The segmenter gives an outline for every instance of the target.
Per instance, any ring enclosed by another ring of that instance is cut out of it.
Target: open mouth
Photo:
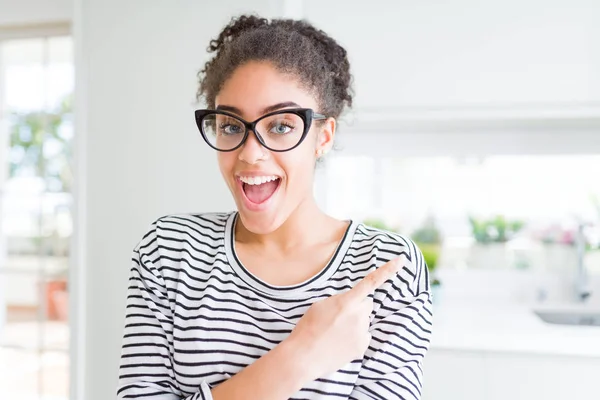
[[[262,176],[260,177],[240,177],[238,178],[241,184],[242,190],[247,200],[254,205],[259,205],[267,202],[276,192],[281,182],[281,178],[274,176]]]

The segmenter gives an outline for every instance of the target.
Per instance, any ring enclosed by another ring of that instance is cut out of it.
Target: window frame
[[[77,265],[74,261],[74,256],[71,254],[69,262],[69,316],[68,325],[70,337],[67,353],[69,358],[69,397],[74,397],[82,391],[81,385],[83,374],[79,367],[83,363],[79,355],[83,347],[82,336],[79,328],[84,323],[80,317],[83,310],[76,308],[79,296],[80,290],[70,283],[75,281],[79,275]],[[67,21],[59,21],[51,23],[32,24],[22,25],[0,25],[0,47],[3,42],[22,39],[38,39],[46,41],[50,38],[60,36],[73,36],[71,23]],[[0,155],[4,156],[8,154],[9,148],[9,134],[5,116],[6,107],[4,93],[0,90]],[[16,273],[21,274],[35,275],[38,279],[46,277],[42,267],[31,271],[16,271],[0,265],[0,275],[9,276]],[[3,164],[0,168],[0,208],[5,194],[3,188],[8,177],[8,167]],[[40,356],[46,351],[55,351],[58,350],[43,345],[44,339],[43,329],[36,350]],[[39,305],[41,310],[38,314],[38,321],[46,321],[44,296],[40,292]],[[38,394],[42,396],[42,368],[38,373]],[[4,63],[0,55],[0,84],[4,77]],[[74,248],[74,239],[71,239],[71,248]],[[15,348],[15,346],[0,346],[4,348]],[[71,194],[75,197],[75,191]]]

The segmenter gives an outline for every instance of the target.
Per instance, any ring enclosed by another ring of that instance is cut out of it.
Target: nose
[[[258,140],[254,131],[250,131],[248,136],[245,142],[242,146],[238,156],[239,160],[252,165],[264,160],[268,157],[268,151]]]

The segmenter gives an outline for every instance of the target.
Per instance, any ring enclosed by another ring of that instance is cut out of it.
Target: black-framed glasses
[[[310,129],[313,120],[323,120],[328,118],[324,115],[319,114],[308,108],[298,108],[294,109],[284,109],[269,113],[252,122],[246,121],[232,113],[218,110],[195,110],[196,123],[204,139],[211,148],[224,152],[236,150],[244,144],[248,137],[250,130],[254,132],[257,139],[263,146],[272,151],[279,152],[289,151],[299,146],[306,137]]]

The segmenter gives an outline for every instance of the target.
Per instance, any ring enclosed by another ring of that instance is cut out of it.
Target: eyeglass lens
[[[298,144],[302,137],[304,130],[304,121],[300,116],[293,113],[281,113],[262,118],[256,125],[256,132],[263,140],[266,146],[274,150],[284,151],[290,149]],[[240,120],[234,117],[228,115],[215,113],[207,115],[202,119],[202,128],[209,142],[217,149],[226,151],[236,148],[243,141],[246,131],[245,124]]]

